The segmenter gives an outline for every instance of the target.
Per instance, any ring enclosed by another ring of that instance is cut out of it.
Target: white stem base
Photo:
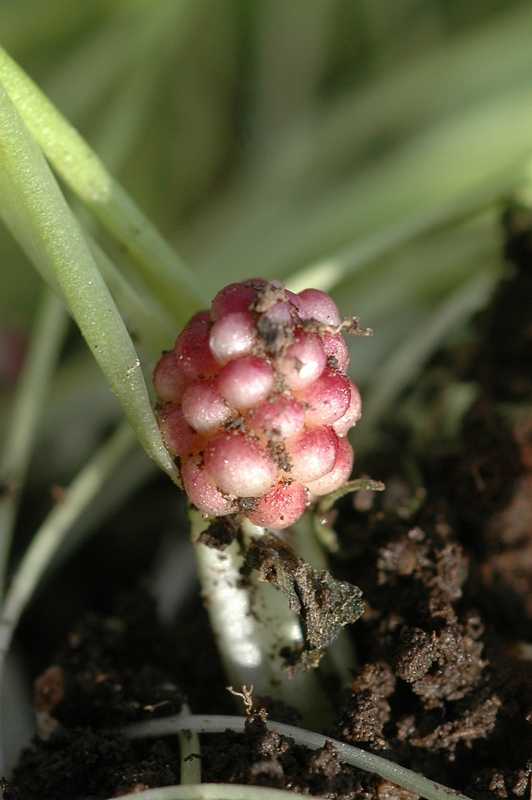
[[[269,696],[296,707],[303,716],[303,723],[308,727],[321,728],[330,721],[332,712],[315,671],[300,672],[290,679],[286,674],[280,652],[285,647],[292,648],[302,643],[303,638],[298,616],[289,610],[286,599],[275,586],[257,580],[257,572],[251,576],[251,585],[243,585],[241,570],[243,560],[236,540],[222,552],[201,544],[195,544],[201,582],[209,615],[229,682],[238,690],[243,686],[253,686],[254,696]],[[197,518],[193,520],[193,539],[199,535],[201,522],[205,528],[205,521]]]

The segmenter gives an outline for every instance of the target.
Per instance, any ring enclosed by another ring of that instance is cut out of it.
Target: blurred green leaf
[[[124,250],[135,258],[161,302],[176,314],[181,323],[200,305],[197,299],[200,293],[192,275],[127,194],[107,171],[97,156],[26,75],[5,52],[0,50],[0,78],[29,129],[58,173],[122,246]]]
[[[179,481],[175,467],[162,441],[151,406],[139,361],[128,333],[112,298],[99,272],[81,231],[34,140],[28,132],[4,89],[0,86],[0,210],[8,227],[47,282],[64,300],[145,449],[175,481]]]

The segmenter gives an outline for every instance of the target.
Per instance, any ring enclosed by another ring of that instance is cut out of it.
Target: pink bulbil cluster
[[[282,530],[297,521],[311,501],[342,486],[350,474],[355,456],[346,436],[361,414],[360,392],[346,375],[350,355],[340,330],[351,321],[341,322],[336,305],[327,294],[311,288],[294,295],[279,282],[254,279],[226,287],[216,295],[210,310],[196,314],[178,337],[173,350],[164,354],[154,370],[154,384],[159,397],[158,420],[166,446],[178,463],[184,487],[191,501],[205,514],[219,516],[240,512],[256,525]]]

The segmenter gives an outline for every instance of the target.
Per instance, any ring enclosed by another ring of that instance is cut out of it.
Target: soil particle
[[[64,698],[65,692],[65,675],[63,670],[58,666],[49,666],[42,675],[38,677],[35,683],[35,697],[34,708],[37,713],[51,713],[57,704]]]
[[[214,518],[206,530],[201,533],[197,540],[197,542],[221,551],[225,550],[235,539],[238,533],[238,527],[235,523],[234,516]]]
[[[325,647],[336,637],[342,627],[357,620],[364,611],[358,587],[346,582],[336,581],[326,570],[315,570],[301,558],[288,544],[272,534],[268,534],[250,543],[244,555],[247,566],[256,569],[264,581],[277,585],[286,598],[291,611],[300,616],[305,635],[304,650],[284,654],[291,672],[317,665]]]
[[[146,788],[173,784],[179,781],[180,770],[178,753],[172,752],[166,744],[160,741],[137,745],[114,733],[96,732],[87,728],[68,731],[64,729],[44,747],[26,751],[14,778],[23,800],[62,800],[66,798],[105,798],[133,791],[141,786]]]
[[[438,634],[434,631],[430,634],[416,628],[403,628],[401,632],[401,640],[394,659],[395,674],[410,684],[412,689],[423,701],[426,708],[442,706],[444,700],[449,701],[462,699],[482,677],[482,671],[486,664],[481,658],[483,644],[477,640],[481,631],[474,620],[472,625],[466,626],[457,625],[447,626]]]
[[[372,611],[362,619],[363,636],[359,641],[359,648],[365,645],[373,658],[379,657],[372,672],[367,666],[353,684],[354,699],[350,714],[352,719],[356,708],[356,723],[350,730],[343,719],[340,727],[343,735],[354,741],[370,741],[368,734],[373,724],[376,732],[372,736],[382,744],[387,738],[385,728],[390,715],[383,703],[383,695],[387,706],[393,705],[392,692],[403,700],[412,692],[422,702],[415,716],[409,715],[408,739],[416,738],[417,746],[425,746],[426,735],[414,735],[430,710],[445,707],[446,714],[460,710],[456,702],[470,694],[478,692],[487,682],[486,661],[482,656],[484,645],[482,638],[484,629],[476,613],[460,611],[457,604],[461,597],[464,580],[467,575],[467,562],[460,547],[452,542],[452,532],[448,526],[438,522],[408,529],[400,519],[394,524],[377,522],[375,532],[380,545],[373,554],[373,574],[378,576],[372,588],[367,584],[367,596]],[[461,732],[471,729],[468,709],[461,712],[462,721],[453,723],[454,727]],[[392,672],[383,684],[383,663],[391,665]],[[360,704],[364,703],[366,723],[360,730]],[[368,561],[363,558],[366,581],[370,574]],[[454,752],[456,743],[448,738],[448,750]],[[370,676],[374,676],[377,689],[367,684]],[[479,730],[477,725],[476,731],[483,737],[488,729]],[[374,712],[373,722],[368,717],[370,707]]]
[[[371,744],[374,748],[378,750],[388,746],[384,733],[384,727],[391,719],[391,708],[387,698],[393,693],[396,683],[396,679],[390,667],[384,661],[371,664],[366,664],[356,676],[352,686],[353,692],[346,700],[337,724],[338,732],[346,741]]]
[[[258,715],[251,715],[246,722],[245,734],[241,735],[227,733],[222,737],[209,737],[202,763],[203,776],[205,781],[226,782],[289,789],[297,794],[314,795],[332,800],[352,800],[373,797],[380,780],[345,765],[334,747],[329,743],[319,750],[311,751],[272,731],[267,730],[264,720]]]
[[[63,670],[64,696],[54,705],[53,716],[65,725],[91,726],[95,728],[110,727],[150,716],[167,715],[180,711],[184,696],[165,669],[171,649],[168,637],[162,632],[156,621],[153,601],[143,592],[139,591],[121,599],[114,614],[103,617],[90,614],[72,633],[57,654],[53,670]],[[42,677],[51,676],[48,669]]]
[[[499,411],[487,394],[483,393],[464,419],[462,434],[462,452],[455,479],[456,493],[456,502],[464,509],[468,506],[468,516],[472,522],[485,524],[490,515],[499,511],[507,505],[512,495],[515,482],[524,471],[518,447],[510,429],[504,422]]]
[[[377,792],[378,800],[417,800],[418,796],[403,788],[397,786],[387,781],[385,781],[379,785]]]
[[[20,800],[79,800],[105,798],[147,788],[180,783],[179,746],[161,741],[132,742],[120,734],[120,727],[130,721],[174,714],[182,708],[183,696],[172,673],[178,664],[175,647],[166,631],[156,622],[154,602],[145,591],[137,590],[121,598],[112,614],[105,616],[91,614],[74,629],[56,655],[55,662],[36,681],[36,709],[39,726],[33,746],[24,751],[14,773],[13,785],[18,787]]]
[[[504,704],[524,694],[515,673],[511,690],[507,661],[504,667],[500,639],[487,632],[480,615],[469,603],[469,561],[457,540],[457,530],[428,504],[412,520],[374,510],[367,513],[371,532],[365,551],[359,552],[349,574],[363,589],[368,608],[358,626],[356,640],[359,657],[364,665],[354,679],[352,689],[339,712],[334,730],[335,736],[379,752],[448,785],[466,789],[460,781],[469,783],[472,767],[480,753],[490,751],[495,763],[504,764],[506,757],[500,757],[501,733],[506,727]]]

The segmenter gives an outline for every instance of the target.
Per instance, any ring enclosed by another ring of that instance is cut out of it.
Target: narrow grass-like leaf
[[[120,244],[124,251],[132,256],[161,302],[183,322],[202,305],[202,292],[200,284],[120,185],[109,174],[100,160],[87,144],[32,81],[4,51],[0,48],[0,78],[26,124],[54,168],[81,201],[87,205],[102,224]]]
[[[293,0],[287,4],[264,3],[258,5],[257,35],[257,85],[255,103],[255,120],[254,155],[260,159],[263,153],[278,146],[278,142],[294,124],[298,126],[312,118],[316,92],[320,82],[326,48],[326,42],[333,9],[321,0]]]
[[[96,265],[81,231],[39,149],[21,119],[5,90],[0,85],[0,210],[8,227],[42,275],[64,299],[143,446],[149,454],[175,481],[179,482],[177,470],[164,445],[153,413],[139,361],[128,332]]]
[[[384,134],[388,140],[398,142],[419,131],[518,84],[529,75],[532,67],[532,50],[530,46],[530,31],[532,24],[532,9],[529,3],[514,3],[474,26],[467,26],[455,35],[442,35],[434,47],[425,47],[411,59],[406,59],[395,69],[387,69],[350,91],[339,93],[324,109],[320,124],[309,138],[306,160],[316,168],[311,180],[319,185],[339,164],[352,162],[353,154],[359,153],[362,161],[366,150],[382,140]],[[278,180],[304,181],[300,162],[292,160],[293,173],[278,174]]]
[[[150,127],[150,112],[160,87],[165,81],[165,72],[170,62],[179,52],[179,46],[188,27],[187,22],[197,7],[188,0],[180,0],[180,3],[160,3],[146,6],[137,12],[136,29],[126,51],[121,53],[121,79],[106,111],[99,115],[98,130],[93,141],[95,150],[112,170],[116,174],[132,151],[143,129]],[[118,26],[124,26],[123,14],[119,14]],[[71,75],[71,82],[76,79]]]
[[[148,291],[136,286],[134,281],[124,276],[109,257],[92,236],[85,231],[85,236],[94,259],[113,296],[128,329],[137,343],[137,341],[147,350],[151,360],[157,360],[164,349],[172,345],[176,336],[176,325],[168,313]]]
[[[63,0],[48,0],[45,4],[35,0],[17,0],[16,3],[0,3],[0,27],[3,43],[10,48],[31,49],[53,37],[55,41],[63,37],[71,35],[75,30],[95,17],[95,4],[86,2],[86,0],[71,0],[66,6]]]
[[[179,731],[180,758],[181,764],[180,777],[181,785],[197,784],[201,783],[201,747],[198,733]],[[184,703],[180,713],[184,716],[189,716],[191,712],[187,703]]]
[[[337,261],[327,259],[331,249],[342,253],[349,242],[365,247],[369,239],[387,238],[389,229],[406,229],[424,215],[428,226],[443,223],[445,216],[464,209],[464,197],[469,196],[471,209],[491,201],[520,185],[532,150],[531,121],[532,57],[527,35],[532,17],[528,4],[523,4],[453,38],[443,36],[437,49],[426,48],[421,55],[351,92],[339,92],[335,103],[317,105],[315,124],[288,129],[280,146],[265,163],[249,164],[246,175],[218,198],[194,230],[189,245],[203,274],[215,269],[222,279],[233,269],[233,280],[247,275],[251,263],[257,273],[286,279],[297,269],[320,260],[321,278],[330,267],[333,281]],[[352,254],[358,260],[364,253]]]

